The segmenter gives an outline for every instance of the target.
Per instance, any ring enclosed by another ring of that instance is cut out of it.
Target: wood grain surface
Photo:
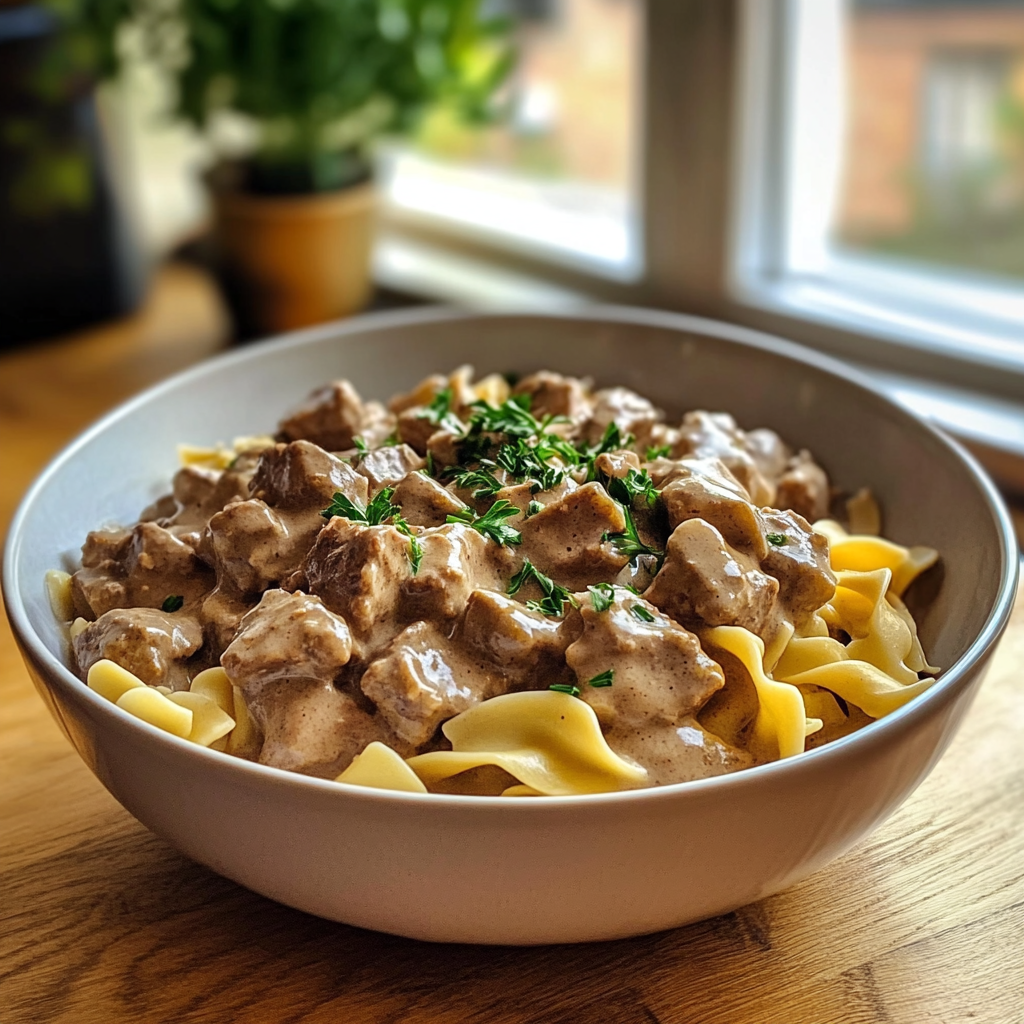
[[[793,889],[719,919],[635,940],[584,946],[521,949],[426,945],[329,923],[272,903],[188,861],[140,826],[110,797],[70,749],[32,689],[4,620],[0,632],[0,1024],[106,1024],[110,1022],[305,1022],[440,1022],[516,1024],[905,1024],[1024,1021],[1024,600],[1019,600],[1010,631],[962,731],[931,776],[893,818],[847,856]],[[0,357],[3,529],[25,487],[54,451],[109,406],[148,383],[219,348],[226,334],[223,319],[205,281],[187,270],[163,272],[145,311],[129,323]]]

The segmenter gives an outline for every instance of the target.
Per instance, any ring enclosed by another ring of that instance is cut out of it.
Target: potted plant
[[[208,176],[215,217],[215,239],[226,278],[250,324],[265,332],[288,329],[352,313],[366,303],[371,291],[369,262],[374,204],[371,146],[383,135],[410,132],[428,109],[447,105],[472,122],[490,119],[496,94],[512,65],[508,20],[481,17],[480,0],[60,0],[78,5],[81,17],[107,37],[129,26],[139,34],[143,51],[171,76],[176,86],[176,111],[209,137],[218,160]]]

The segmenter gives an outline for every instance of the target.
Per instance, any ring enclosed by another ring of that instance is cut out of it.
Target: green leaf
[[[655,621],[655,616],[644,606],[637,604],[633,604],[629,610],[639,621],[650,623]]]
[[[671,451],[671,445],[667,444],[659,446],[648,446],[646,452],[645,461],[651,461],[658,458],[664,457],[668,457]]]
[[[773,546],[778,547],[785,546],[788,542],[788,538],[785,534],[777,533],[768,533],[766,537],[767,542]]]
[[[642,542],[638,534],[630,509],[627,505],[621,505],[622,510],[625,521],[625,528],[623,532],[614,534],[607,532],[602,536],[602,541],[611,543],[619,553],[627,557],[631,565],[635,565],[639,555],[651,555],[657,558],[659,570],[664,558],[664,552],[653,548]]]
[[[614,669],[609,669],[587,680],[589,685],[596,688],[609,687],[613,685],[614,679]]]
[[[162,603],[161,610],[167,613],[174,613],[181,609],[184,603],[184,597],[181,595],[168,595]]]
[[[576,605],[576,600],[568,590],[556,584],[547,576],[537,569],[529,559],[525,559],[522,568],[511,578],[507,592],[510,596],[514,595],[528,582],[532,580],[536,582],[544,595],[541,601],[528,601],[526,605],[529,610],[536,611],[549,616],[560,618],[564,613],[566,603]]]
[[[579,687],[568,684],[553,684],[549,686],[549,690],[564,693],[574,697],[579,697],[580,693]]]
[[[505,524],[504,520],[518,515],[520,510],[505,499],[498,499],[483,516],[478,516],[473,509],[467,508],[447,516],[447,523],[460,523],[471,526],[484,536],[490,538],[500,545],[519,545],[523,540],[520,532]]]
[[[606,583],[599,583],[599,584],[588,586],[588,590],[590,593],[592,606],[595,612],[600,613],[607,611],[611,606],[615,598],[615,594],[613,585]]]

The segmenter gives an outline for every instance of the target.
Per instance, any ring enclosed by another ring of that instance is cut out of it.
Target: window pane
[[[390,201],[399,209],[430,217],[617,276],[633,277],[638,270],[635,219],[635,166],[641,6],[639,0],[506,0],[496,5],[519,20],[519,63],[510,86],[510,116],[505,124],[479,133],[437,116],[427,123],[415,147],[390,154]]]
[[[1006,275],[1024,277],[1024,1],[966,2],[962,0],[854,0],[849,4],[847,26],[848,103],[845,161],[834,233],[835,240],[847,248]]]

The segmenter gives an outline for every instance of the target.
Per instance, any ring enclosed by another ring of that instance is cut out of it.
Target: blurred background
[[[439,300],[475,307],[564,309],[593,300],[644,304],[717,316],[789,336],[869,367],[891,392],[955,431],[1022,488],[1024,451],[1024,0],[186,0],[1,0],[0,25],[0,340],[23,347],[109,323],[170,323],[177,344],[202,335],[215,347],[373,308]]]

